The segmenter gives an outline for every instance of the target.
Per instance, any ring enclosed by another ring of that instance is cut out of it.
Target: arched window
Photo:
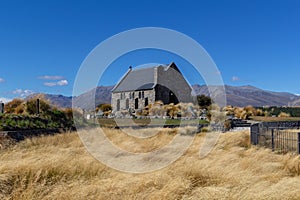
[[[120,99],[118,99],[117,102],[117,111],[121,110],[120,109]]]
[[[136,98],[135,101],[135,109],[138,109],[139,108],[138,103],[138,98]]]
[[[126,109],[129,109],[129,99],[127,97],[126,102]]]

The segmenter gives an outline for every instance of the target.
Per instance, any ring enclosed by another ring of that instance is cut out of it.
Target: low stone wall
[[[26,139],[24,138],[29,138],[44,135],[54,135],[54,134],[66,132],[68,130],[66,130],[62,128],[57,128],[55,129],[40,129],[24,130],[6,131],[0,131],[0,137],[3,138],[9,138],[14,140],[18,142],[19,141]]]

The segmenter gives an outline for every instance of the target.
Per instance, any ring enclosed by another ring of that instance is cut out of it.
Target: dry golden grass
[[[278,155],[267,149],[251,147],[249,143],[249,131],[223,133],[214,149],[205,159],[199,159],[199,149],[204,139],[204,135],[197,135],[189,150],[178,160],[164,169],[150,173],[140,174],[123,173],[107,167],[96,160],[89,154],[83,146],[77,134],[72,133],[47,136],[24,141],[11,148],[0,151],[0,199],[300,199],[300,158],[292,155]],[[120,130],[107,130],[107,135],[119,145],[126,144],[126,148],[136,151],[152,150],[163,145],[162,140],[171,140],[174,135],[174,130],[166,129],[153,138],[142,139],[144,143],[135,139],[127,140],[130,136],[120,133]]]
[[[300,117],[274,117],[258,116],[252,116],[251,119],[255,121],[270,122],[285,121],[300,121]]]

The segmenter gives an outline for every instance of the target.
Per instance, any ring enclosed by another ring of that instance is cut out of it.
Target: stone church
[[[176,104],[180,102],[189,103],[187,102],[192,102],[192,90],[191,88],[174,62],[168,65],[164,65],[156,66],[148,68],[134,69],[130,68],[112,90],[112,100],[111,104],[113,109],[113,113],[123,110],[135,110],[142,109],[149,104],[151,104],[159,100],[166,104],[172,103]]]

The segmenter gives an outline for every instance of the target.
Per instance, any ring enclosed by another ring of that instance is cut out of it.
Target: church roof
[[[172,62],[172,63],[168,65],[164,65],[156,66],[148,68],[134,69],[130,68],[127,72],[116,85],[112,90],[112,92],[122,92],[129,91],[144,90],[153,89],[157,83],[157,76],[155,76],[155,69],[158,67],[164,67],[166,71],[168,69],[167,68],[172,66],[172,67],[178,71],[179,71],[176,65]]]

